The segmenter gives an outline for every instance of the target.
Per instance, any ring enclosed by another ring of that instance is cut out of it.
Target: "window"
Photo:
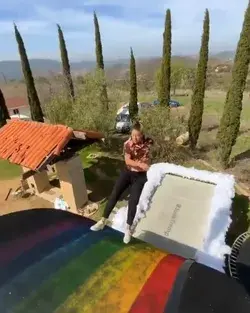
[[[13,112],[14,115],[18,115],[19,113],[19,109],[14,109]]]

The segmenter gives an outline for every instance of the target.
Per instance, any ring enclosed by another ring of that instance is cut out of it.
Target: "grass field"
[[[16,165],[14,165],[10,163],[9,162],[4,160],[0,160],[0,180],[11,179],[16,177],[20,175],[21,174],[21,170],[20,166]]]

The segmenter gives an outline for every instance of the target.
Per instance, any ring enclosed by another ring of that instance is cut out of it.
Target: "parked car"
[[[115,127],[117,132],[124,133],[126,133],[130,131],[132,124],[132,122],[129,115],[129,105],[130,104],[126,103],[117,111],[116,120],[116,125]],[[147,109],[153,106],[153,104],[152,103],[142,102],[143,103],[138,102],[138,108],[139,112],[142,110]]]
[[[181,106],[180,102],[179,102],[175,100],[170,100],[169,103],[169,107],[172,108],[180,107]],[[153,105],[157,105],[161,102],[159,100],[155,100],[154,102],[153,100]]]
[[[132,122],[130,118],[128,108],[125,112],[125,110],[122,112],[118,114],[117,113],[116,120],[116,131],[122,133],[126,133],[130,131],[132,124]]]

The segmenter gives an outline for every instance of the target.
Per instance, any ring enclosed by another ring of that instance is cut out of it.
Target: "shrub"
[[[44,109],[46,118],[53,124],[58,124],[69,125],[71,124],[72,114],[72,104],[69,100],[67,95],[62,92],[61,92],[56,95],[52,95],[50,101],[45,105]]]
[[[178,136],[186,131],[186,125],[184,121],[184,118],[171,112],[170,116],[167,108],[159,106],[150,109],[144,110],[140,115],[140,119],[144,130],[147,136],[151,137],[154,141],[154,144],[152,148],[152,157],[154,162],[159,162],[164,161],[169,162],[182,163],[186,159],[186,155],[183,149],[177,146],[175,141]]]
[[[46,116],[51,123],[57,123],[70,126],[75,129],[88,129],[100,131],[107,135],[110,131],[114,129],[115,123],[115,119],[117,108],[117,104],[121,102],[121,93],[115,89],[111,89],[110,96],[110,103],[108,111],[104,110],[100,95],[101,95],[103,85],[105,81],[103,71],[98,70],[93,73],[90,73],[84,76],[84,80],[76,86],[76,95],[74,103],[70,102],[65,92],[52,96],[52,100],[45,106]]]

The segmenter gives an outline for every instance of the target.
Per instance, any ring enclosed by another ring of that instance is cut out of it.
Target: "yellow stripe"
[[[110,288],[110,287],[114,282],[119,281],[124,272],[127,272],[127,270],[133,263],[138,254],[139,254],[142,259],[142,256],[148,248],[145,243],[140,243],[140,244],[128,246],[121,250],[111,257],[108,261],[104,263],[96,273],[90,277],[88,281],[83,285],[64,302],[61,306],[57,308],[56,313],[61,313],[72,312],[77,313],[90,312],[90,307],[95,306],[96,304]]]
[[[132,305],[136,299],[142,288],[162,258],[168,254],[159,251],[149,250],[141,253],[123,274],[119,281],[115,282],[110,288],[108,292],[98,302],[96,306],[89,305],[80,312],[84,313],[101,313],[105,312],[112,313],[128,313]]]

